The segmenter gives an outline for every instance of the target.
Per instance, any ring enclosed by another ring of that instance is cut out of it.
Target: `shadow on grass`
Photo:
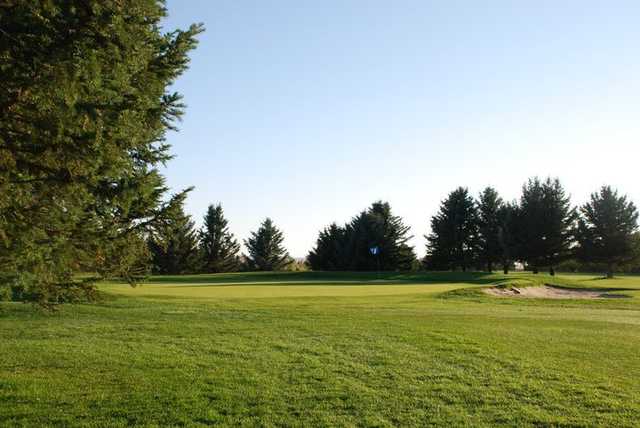
[[[640,279],[640,275],[631,273],[616,273],[614,277],[610,278],[600,272],[593,272],[589,273],[585,272],[581,272],[574,275],[587,276],[576,280],[581,282],[584,281],[601,281],[605,280],[614,281],[619,280]],[[569,275],[573,275],[572,273],[568,273]]]
[[[466,283],[480,285],[486,285],[494,283],[499,276],[492,274],[477,272],[419,272],[415,273],[383,272],[378,273],[374,272],[251,272],[249,273],[237,273],[185,275],[152,276],[147,283],[154,284],[178,285],[183,284],[187,286],[202,285],[214,286],[216,285],[225,286],[237,284],[254,285],[272,285],[276,284],[295,285],[374,285],[413,284],[436,283],[442,284],[451,283]]]
[[[574,290],[576,289],[585,291],[602,292],[628,291],[640,291],[638,288],[630,287],[591,287],[585,286],[579,285],[581,286],[562,285],[550,284],[545,284],[557,288],[562,288],[570,290]],[[629,297],[628,295],[623,297]]]

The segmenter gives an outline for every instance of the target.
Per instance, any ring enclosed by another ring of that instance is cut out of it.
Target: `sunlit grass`
[[[393,426],[458,425],[487,426],[504,425],[635,426],[640,416],[640,277],[605,280],[583,275],[535,276],[528,274],[421,274],[295,273],[291,274],[243,274],[152,278],[151,282],[134,289],[120,284],[101,285],[105,297],[100,304],[66,306],[51,315],[24,304],[0,304],[0,425],[36,426],[221,425]],[[511,282],[594,288],[623,288],[629,299],[581,301],[493,298],[478,291],[480,287]]]

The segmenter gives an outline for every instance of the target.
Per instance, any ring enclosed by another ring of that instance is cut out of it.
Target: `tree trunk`
[[[533,266],[535,267],[532,267],[532,272],[533,274],[537,274],[539,273],[538,270],[537,266]]]
[[[509,273],[509,266],[506,262],[504,265],[503,263],[503,272],[505,275]]]
[[[613,264],[609,263],[607,268],[607,272],[606,276],[609,280],[610,279],[614,277],[614,269]]]
[[[551,266],[549,272],[549,273],[551,276],[555,276],[555,271],[553,266]]]
[[[493,269],[493,264],[491,260],[489,260],[487,264],[487,268],[489,273],[492,273]]]

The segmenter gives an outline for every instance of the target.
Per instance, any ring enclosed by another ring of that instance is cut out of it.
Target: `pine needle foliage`
[[[240,264],[239,253],[240,249],[240,245],[229,230],[228,221],[225,217],[221,203],[216,205],[210,205],[204,218],[204,225],[199,234],[200,238],[200,246],[203,265],[202,269],[206,273],[217,273],[238,271]]]
[[[284,234],[277,227],[270,218],[266,218],[261,224],[257,231],[251,232],[251,236],[244,242],[248,250],[247,262],[249,269],[261,271],[277,271],[284,270],[286,266],[290,264],[292,259],[283,245],[284,239]]]
[[[185,198],[185,191],[167,198],[167,188],[157,168],[171,158],[165,138],[167,131],[173,130],[184,109],[180,95],[167,89],[188,67],[188,54],[196,45],[196,35],[202,31],[200,24],[165,34],[161,30],[161,21],[166,15],[165,2],[153,0],[11,1],[0,4],[0,74],[3,80],[0,95],[0,284],[45,305],[93,296],[95,279],[118,276],[135,284],[141,271],[137,267],[146,256],[145,229],[168,215]],[[78,272],[89,272],[94,278],[78,279]]]
[[[590,263],[600,263],[606,266],[607,277],[613,277],[615,268],[630,262],[638,256],[637,251],[638,211],[635,205],[623,195],[619,195],[617,191],[608,186],[603,186],[599,191],[592,194],[590,200],[580,208],[580,218],[577,225],[576,235],[578,244],[576,252],[580,260]]]
[[[195,273],[199,270],[200,264],[199,243],[197,234],[191,217],[185,214],[181,206],[175,213],[152,228],[148,242],[152,258],[152,269],[154,274],[169,274],[173,275]]]

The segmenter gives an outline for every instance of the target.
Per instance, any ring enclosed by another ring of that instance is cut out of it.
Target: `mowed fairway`
[[[286,274],[243,274],[154,277],[150,283],[134,288],[119,284],[102,284],[105,299],[97,305],[66,305],[51,315],[24,304],[0,303],[0,426],[84,425],[89,426],[190,426],[194,425],[297,426],[422,426],[429,424],[487,426],[504,425],[637,426],[640,418],[640,276],[603,280],[590,276],[534,277],[530,275],[434,274],[355,274],[292,273]],[[626,298],[587,300],[556,300],[497,298],[481,293],[480,287],[512,282],[552,283],[580,288],[614,289]]]

